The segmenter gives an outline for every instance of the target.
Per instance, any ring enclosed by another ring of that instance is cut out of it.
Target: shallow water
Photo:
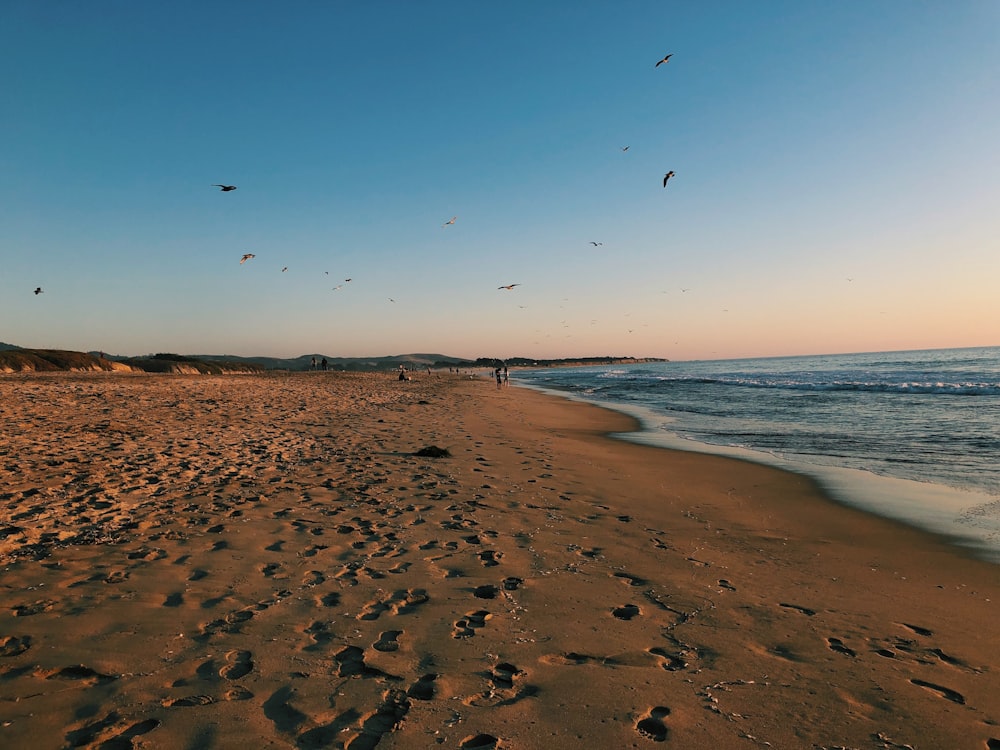
[[[1000,561],[1000,347],[718,361],[674,362],[518,371],[514,376],[519,383],[598,403],[632,414],[642,420],[645,430],[629,439],[671,447],[732,455],[813,476],[836,500],[955,537],[955,542],[976,548],[983,555]]]

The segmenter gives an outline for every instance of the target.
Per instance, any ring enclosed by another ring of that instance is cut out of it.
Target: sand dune
[[[458,375],[418,373],[407,383],[382,374],[298,373],[232,377],[105,374],[0,376],[0,719],[0,745],[12,748],[573,748],[679,747],[684,748],[1000,748],[998,567],[971,559],[930,536],[827,502],[806,479],[748,463],[627,444],[603,436],[635,426],[623,415]],[[451,457],[419,458],[413,452],[429,444],[448,448]]]

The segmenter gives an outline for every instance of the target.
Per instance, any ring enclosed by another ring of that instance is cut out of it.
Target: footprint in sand
[[[305,647],[304,650],[311,651],[319,650],[333,639],[334,635],[330,631],[328,623],[321,621],[315,621],[303,631],[309,635],[313,643]]]
[[[963,695],[955,690],[919,679],[911,679],[910,682],[915,685],[919,686],[937,693],[942,697],[957,704],[965,705],[966,701]]]
[[[312,571],[307,571],[303,577],[302,586],[308,588],[316,586],[323,583],[326,579],[324,574],[320,571],[316,570],[310,570]]]
[[[802,606],[786,603],[779,603],[779,607],[780,606],[784,608],[791,609],[807,616],[811,617],[815,615],[817,611]]]
[[[26,635],[21,637],[13,636],[0,636],[0,657],[9,657],[16,656],[28,650],[31,646],[31,636]]]
[[[845,645],[841,639],[834,637],[828,637],[827,642],[829,647],[832,651],[852,657],[856,657],[856,652]]]
[[[612,615],[619,619],[628,621],[641,614],[641,611],[639,607],[633,604],[627,604],[620,607],[617,607],[612,610]]]
[[[390,611],[394,615],[399,615],[409,613],[429,599],[425,589],[398,590],[387,600],[375,600],[365,605],[364,611],[357,615],[357,619],[364,620],[377,620],[383,612]]]
[[[663,706],[659,706],[651,709],[648,716],[640,720],[636,726],[637,731],[643,736],[654,741],[661,742],[665,741],[669,733],[668,729],[662,720],[670,714],[670,709]]]
[[[78,681],[84,684],[91,685],[103,684],[114,681],[119,678],[114,676],[102,674],[84,665],[74,665],[57,670],[53,670],[48,672],[39,672],[40,675],[44,675],[44,679],[51,680],[56,679]]]
[[[456,639],[462,639],[474,636],[477,629],[484,627],[487,620],[492,618],[491,614],[484,610],[478,610],[466,614],[464,619],[456,621],[452,637]]]
[[[324,607],[335,607],[339,605],[340,599],[340,594],[336,592],[330,592],[323,595],[317,599],[317,604]]]
[[[188,707],[209,705],[216,702],[213,697],[206,695],[195,695],[193,696],[187,696],[176,699],[167,699],[162,701],[163,707]]]
[[[491,681],[494,687],[498,690],[512,690],[515,684],[515,680],[526,674],[512,663],[502,662],[494,666],[491,675]]]
[[[517,577],[507,577],[502,582],[502,586],[505,591],[514,591],[524,584],[524,580]]]
[[[407,696],[419,700],[432,700],[436,689],[434,683],[438,676],[436,673],[429,673],[420,677],[407,691]]]
[[[266,577],[273,577],[280,570],[282,566],[277,563],[269,563],[261,569],[262,574]]]
[[[380,743],[382,738],[393,731],[399,726],[410,709],[410,703],[405,692],[397,690],[390,690],[383,695],[383,703],[373,712],[363,719],[361,727],[361,733],[358,738],[350,743],[349,747],[368,748],[374,748]]]
[[[613,577],[620,579],[624,583],[633,587],[638,587],[647,585],[649,581],[638,576],[636,576],[622,572],[613,573]]]
[[[485,567],[491,567],[499,565],[499,561],[503,556],[503,552],[488,550],[480,553],[479,556],[480,560]]]
[[[23,617],[35,615],[50,610],[56,603],[51,600],[41,600],[31,604],[21,605],[17,605],[11,609],[15,617]]]
[[[367,665],[364,660],[364,652],[361,648],[354,646],[349,646],[344,648],[333,657],[338,665],[337,677],[349,677],[353,676],[386,678],[396,680],[401,678],[389,675],[381,670]]]
[[[490,734],[483,733],[476,735],[467,737],[461,741],[459,746],[460,750],[496,750],[499,746],[500,739]]]
[[[144,735],[160,726],[161,722],[156,719],[150,719],[136,723],[120,733],[108,739],[99,746],[102,748],[107,748],[124,747],[131,748],[135,746],[133,739],[139,736]]]
[[[379,639],[372,647],[376,650],[383,652],[391,652],[399,649],[398,638],[405,631],[399,630],[389,630],[381,633]]]
[[[668,671],[680,671],[686,669],[689,665],[687,661],[683,658],[683,653],[672,654],[660,647],[654,647],[646,650],[651,654],[664,660],[662,667]]]
[[[232,651],[226,654],[227,664],[219,670],[219,676],[229,680],[237,680],[249,674],[253,670],[252,656],[251,651]]]

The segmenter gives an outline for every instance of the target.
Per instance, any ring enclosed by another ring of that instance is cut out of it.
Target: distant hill
[[[199,359],[217,362],[236,362],[254,365],[270,370],[304,371],[312,369],[312,361],[314,357],[318,367],[325,357],[329,369],[349,371],[369,371],[397,369],[401,365],[410,369],[431,367],[436,368],[470,366],[473,361],[439,354],[409,354],[364,358],[336,357],[317,353],[303,355],[293,358],[247,357],[232,355],[193,355]]]
[[[162,353],[138,357],[125,357],[94,352],[78,352],[58,350],[28,349],[0,343],[0,372],[107,371],[125,371],[159,373],[221,374],[230,373],[256,373],[270,370],[309,371],[315,358],[318,368],[325,357],[328,369],[338,371],[379,371],[394,370],[402,366],[408,369],[479,368],[490,368],[502,365],[510,367],[546,367],[619,364],[664,361],[660,359],[613,356],[553,359],[538,359],[521,357],[464,359],[438,354],[420,353],[364,358],[348,358],[317,354],[308,354],[293,358],[247,357],[232,355],[186,355]]]

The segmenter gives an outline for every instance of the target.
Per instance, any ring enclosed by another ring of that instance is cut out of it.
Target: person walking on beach
[[[507,365],[503,365],[503,386],[509,386],[509,377]]]
[[[317,361],[315,356],[313,356],[311,360],[311,369],[315,370],[317,366]]]
[[[502,369],[498,366],[495,371],[495,375],[496,379],[497,389],[502,389]]]
[[[324,372],[328,370],[328,362],[326,358],[324,357],[321,362],[321,368]]]

